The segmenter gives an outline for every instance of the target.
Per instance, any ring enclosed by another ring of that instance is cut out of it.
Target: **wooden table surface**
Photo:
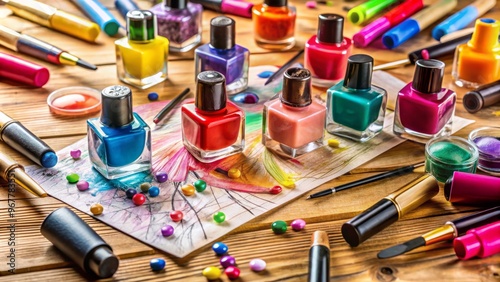
[[[330,277],[335,281],[500,281],[500,255],[460,262],[455,255],[450,241],[420,248],[405,255],[381,261],[375,257],[378,251],[413,238],[440,226],[448,221],[482,209],[482,207],[453,206],[444,199],[442,191],[434,198],[356,248],[351,248],[343,239],[340,232],[341,225],[382,198],[419,176],[414,174],[389,179],[320,199],[306,201],[304,197],[298,198],[253,220],[219,239],[229,245],[241,271],[241,281],[307,281],[308,255],[311,234],[316,230],[328,231],[331,247]],[[0,23],[63,48],[98,66],[98,70],[94,72],[68,66],[56,66],[21,55],[17,55],[48,67],[51,73],[50,82],[42,88],[35,89],[0,79],[0,109],[23,124],[57,151],[84,137],[86,133],[86,117],[73,118],[57,116],[50,113],[46,103],[47,94],[62,87],[82,85],[99,89],[114,84],[121,84],[117,78],[113,42],[118,39],[100,35],[98,44],[91,44],[48,29],[12,15],[6,7],[0,6]],[[49,213],[65,204],[51,197],[37,198],[18,188],[16,195],[16,274],[4,278],[8,281],[52,280],[56,278],[72,281],[89,279],[73,263],[63,256],[39,232],[41,222]],[[219,263],[209,244],[185,258],[179,259],[162,253],[120,232],[81,212],[75,212],[110,244],[120,259],[120,267],[112,279],[136,281],[206,281],[201,272],[205,267]],[[317,14],[331,12],[346,15],[346,7],[352,7],[363,1],[349,2],[333,0],[333,6],[319,4],[317,9],[306,9],[305,0],[290,0],[291,4],[297,6],[296,47],[288,52],[272,53],[256,46],[253,40],[251,20],[233,16],[237,23],[237,43],[250,49],[252,66],[284,63],[303,47],[306,40],[317,31]],[[368,176],[377,171],[384,171],[424,160],[424,145],[407,141],[347,174],[317,188],[313,192]],[[148,103],[147,92],[159,92],[160,100],[169,100],[186,87],[194,88],[193,51],[180,55],[171,54],[169,58],[169,80],[144,91],[134,89],[134,103],[138,105]],[[466,112],[461,103],[465,90],[454,86],[451,81],[452,57],[442,58],[447,67],[444,86],[456,90],[458,97],[456,115],[477,121],[454,135],[466,137],[471,130],[486,125],[498,125],[500,121],[500,105],[493,106],[473,115]],[[367,53],[374,57],[376,64],[405,58],[409,51],[438,43],[430,37],[430,28],[393,51],[370,48],[363,49],[355,48],[353,53]],[[0,275],[9,275],[6,255],[9,249],[6,239],[8,232],[7,189],[0,189]],[[269,228],[274,220],[284,220],[289,223],[299,217],[307,222],[306,230],[275,236]],[[83,14],[68,0],[43,0],[47,3],[78,15]],[[148,265],[151,258],[163,257],[167,260],[166,272],[153,273]],[[414,66],[407,66],[389,72],[408,83],[412,79]],[[259,273],[251,272],[248,264],[250,260],[258,257],[268,262],[266,271]],[[0,149],[26,166],[33,163],[1,142]],[[205,11],[203,17],[203,44],[209,40],[209,20],[218,13]],[[345,36],[351,37],[360,27],[345,23]],[[500,3],[485,16],[500,19]],[[112,0],[101,1],[121,19],[114,8]],[[151,8],[151,1],[138,1],[141,8]],[[467,5],[470,1],[459,1],[456,11]],[[324,89],[314,89],[316,94],[326,95]],[[12,53],[3,47],[0,52]],[[223,274],[220,280],[229,281]]]

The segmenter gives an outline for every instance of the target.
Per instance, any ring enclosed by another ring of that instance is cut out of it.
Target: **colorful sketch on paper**
[[[404,141],[392,135],[393,113],[387,114],[384,131],[369,142],[362,144],[338,138],[342,149],[325,146],[311,153],[292,159],[283,158],[265,149],[261,143],[262,104],[280,91],[281,81],[276,81],[263,88],[264,78],[258,78],[258,74],[264,71],[276,71],[275,67],[251,67],[250,75],[252,83],[247,92],[253,92],[260,98],[257,104],[238,104],[246,111],[246,144],[244,153],[210,164],[200,164],[182,147],[179,110],[173,112],[164,125],[155,127],[152,121],[153,117],[166,103],[160,102],[141,106],[135,109],[152,127],[153,171],[165,171],[169,173],[169,181],[159,184],[149,174],[139,174],[123,179],[111,181],[105,179],[92,169],[88,156],[86,138],[58,152],[60,162],[54,169],[43,169],[33,166],[28,168],[28,172],[54,197],[88,214],[91,204],[99,202],[104,206],[104,213],[95,218],[160,250],[181,258],[217,239],[250,220],[297,197],[318,186],[351,170]],[[149,197],[143,206],[135,206],[124,194],[128,188],[137,188],[144,181],[151,182],[161,188],[159,197]],[[204,192],[187,197],[180,190],[183,184],[193,182],[199,178],[204,179],[209,185]],[[91,190],[80,192],[74,184],[69,184],[64,177],[72,171],[90,183]],[[227,169],[235,167],[243,172],[242,177],[234,181],[213,170],[217,167]],[[167,238],[162,236],[160,230],[166,223],[175,227],[174,235]],[[183,211],[184,219],[178,223],[173,223],[168,214],[175,210]],[[226,221],[220,224],[215,223],[212,218],[213,214],[219,211],[226,213]],[[268,192],[275,185],[288,186],[279,195],[273,195]],[[82,157],[76,161],[68,153],[75,148],[82,149]],[[457,119],[454,123],[454,130],[460,129],[471,122],[463,119]],[[326,135],[324,144],[331,137]]]

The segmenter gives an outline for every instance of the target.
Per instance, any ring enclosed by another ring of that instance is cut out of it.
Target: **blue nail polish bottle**
[[[151,135],[149,126],[144,122],[140,116],[132,111],[132,92],[128,87],[117,85],[104,88],[101,93],[102,101],[102,112],[100,118],[95,118],[87,120],[89,154],[93,167],[108,179],[114,179],[130,175],[139,172],[151,170]]]

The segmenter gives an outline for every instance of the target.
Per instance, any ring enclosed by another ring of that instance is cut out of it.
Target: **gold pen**
[[[31,0],[0,0],[11,10],[18,16],[29,20],[39,24],[59,31],[90,42],[95,41],[100,32],[100,28],[97,24],[85,19],[68,13],[40,2]]]
[[[39,197],[46,197],[47,195],[46,191],[34,180],[25,172],[23,166],[17,163],[7,155],[0,153],[0,176],[9,183],[9,189],[12,182],[16,184],[20,187]]]

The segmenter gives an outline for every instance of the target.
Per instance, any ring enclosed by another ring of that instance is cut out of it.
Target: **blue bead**
[[[129,189],[127,190],[126,191],[126,195],[128,199],[132,199],[135,194],[137,194],[137,191],[134,189]]]
[[[258,74],[259,79],[260,78],[268,78],[275,72],[269,71],[264,71]]]
[[[227,245],[221,242],[217,242],[213,244],[212,248],[214,252],[218,255],[222,255],[228,252],[228,248]]]
[[[158,259],[152,259],[150,262],[150,266],[153,271],[160,271],[164,269],[166,264],[165,260],[161,258],[156,258]]]
[[[148,192],[151,197],[157,197],[159,195],[160,191],[159,187],[155,186],[153,186],[149,188]]]
[[[148,98],[150,101],[154,101],[158,100],[159,96],[156,92],[152,92],[148,94]]]

